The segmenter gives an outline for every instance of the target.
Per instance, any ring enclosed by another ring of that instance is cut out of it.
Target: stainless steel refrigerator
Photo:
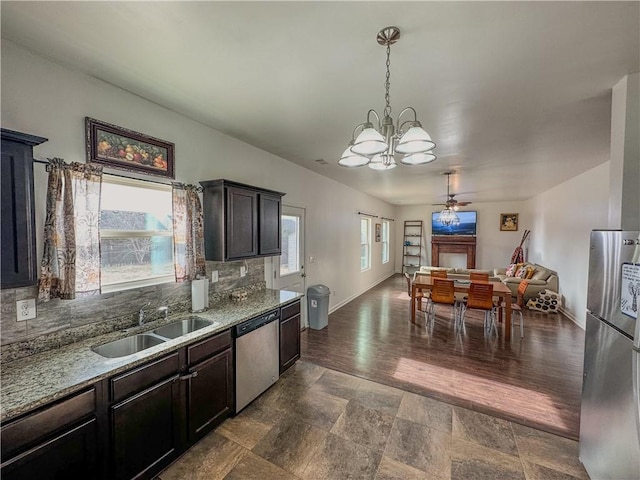
[[[584,371],[580,431],[580,458],[592,480],[640,480],[640,403],[639,399],[640,349],[640,323],[637,318],[640,307],[640,231],[593,231],[591,235],[584,362]]]

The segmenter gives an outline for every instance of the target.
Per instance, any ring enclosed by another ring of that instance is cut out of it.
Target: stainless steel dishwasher
[[[279,376],[279,309],[241,323],[235,327],[236,383],[236,413],[241,410],[278,380]]]

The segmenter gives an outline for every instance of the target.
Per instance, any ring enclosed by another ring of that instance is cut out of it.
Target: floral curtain
[[[50,298],[73,299],[77,296],[100,294],[100,250],[99,237],[100,197],[102,177],[102,166],[93,164],[65,163],[62,158],[49,159],[49,173],[44,231],[44,249],[39,282],[39,298],[47,302]]]
[[[175,274],[177,282],[195,279],[198,275],[205,276],[206,272],[204,254],[203,221],[201,203],[198,194],[198,187],[191,185],[186,185],[174,183],[172,191],[173,199],[173,219],[174,253]]]

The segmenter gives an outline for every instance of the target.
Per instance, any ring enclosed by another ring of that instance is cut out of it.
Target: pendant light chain
[[[385,101],[386,103],[384,111],[384,116],[391,116],[390,96],[390,92],[389,94],[390,88],[390,45],[391,44],[387,43],[387,49],[386,70],[385,93]]]

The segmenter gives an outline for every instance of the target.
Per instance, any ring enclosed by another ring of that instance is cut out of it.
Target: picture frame
[[[87,162],[99,163],[109,167],[174,179],[174,153],[175,147],[173,143],[85,116],[86,147]]]
[[[518,221],[519,213],[500,213],[500,231],[518,231]]]
[[[380,223],[376,223],[375,226],[375,242],[380,242],[381,240],[381,225]]]

